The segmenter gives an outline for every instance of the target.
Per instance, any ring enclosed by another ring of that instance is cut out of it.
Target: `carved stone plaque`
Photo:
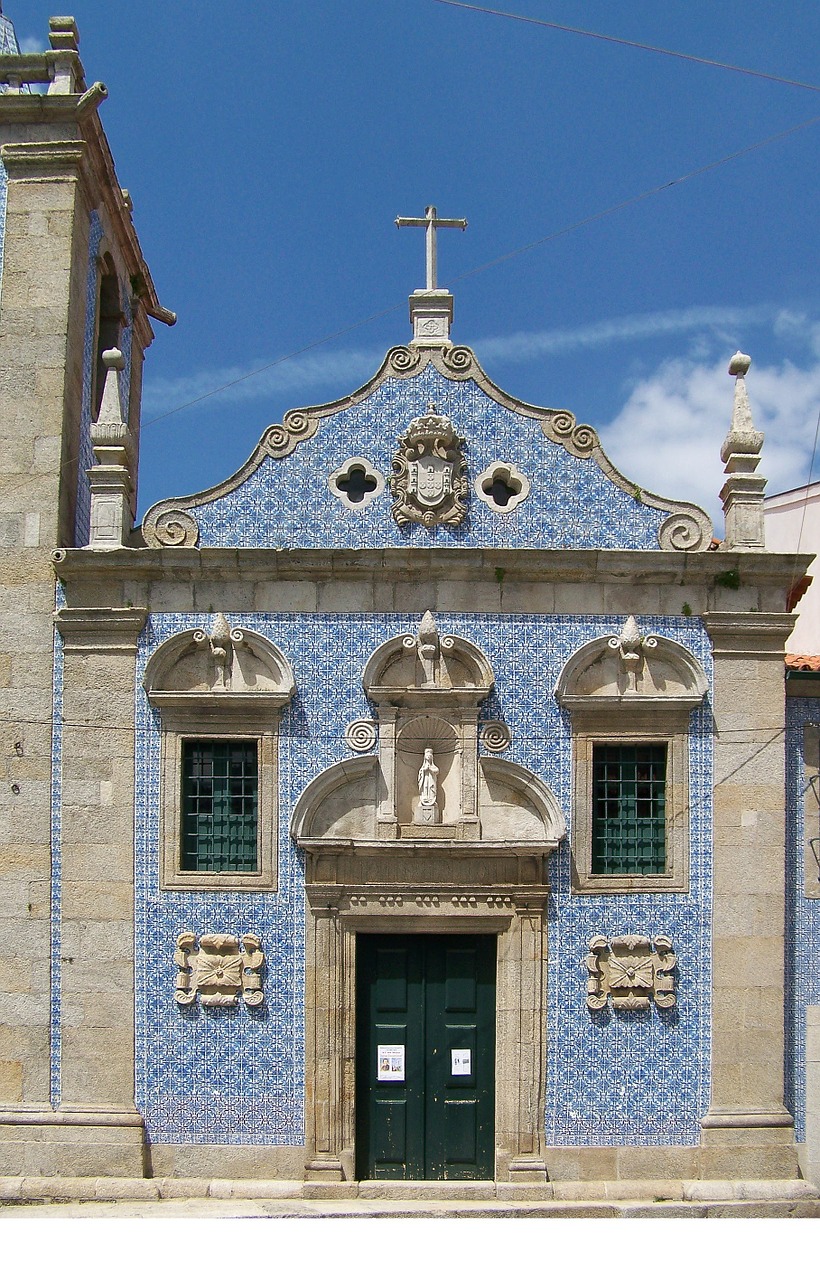
[[[649,1008],[651,1001],[661,1008],[672,1008],[676,1002],[674,971],[677,961],[670,939],[662,936],[653,938],[637,935],[625,935],[609,939],[599,935],[590,940],[589,951],[584,962],[589,976],[587,983],[587,1004],[590,1009],[597,1010],[604,1008],[609,1000],[615,1009],[641,1010]]]
[[[389,483],[394,499],[392,513],[400,527],[416,521],[429,528],[441,524],[454,527],[461,523],[467,511],[465,499],[467,492],[466,465],[463,454],[464,439],[457,434],[450,419],[437,413],[435,405],[431,403],[423,416],[412,420],[408,429],[399,442],[399,448],[393,459],[393,475]]]
[[[200,936],[198,947],[193,931],[178,935],[174,959],[177,969],[175,1000],[180,1006],[193,1003],[198,993],[202,1005],[216,1007],[235,1006],[240,992],[245,1005],[258,1006],[264,1000],[261,971],[265,961],[259,937],[248,933],[238,940],[234,935],[208,934]]]

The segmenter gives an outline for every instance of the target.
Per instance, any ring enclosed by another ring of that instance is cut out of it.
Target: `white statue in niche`
[[[435,763],[432,748],[428,747],[424,749],[423,759],[418,775],[419,800],[416,810],[416,822],[423,824],[437,824],[441,821],[438,800],[438,782],[439,768]]]

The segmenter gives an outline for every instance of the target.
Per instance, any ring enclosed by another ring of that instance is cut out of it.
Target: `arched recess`
[[[330,766],[309,783],[294,808],[290,834],[304,852],[308,916],[306,1004],[308,1092],[306,1178],[315,1180],[355,1178],[354,1125],[356,938],[358,933],[491,933],[496,935],[496,1177],[502,1180],[544,1178],[545,979],[548,860],[566,831],[559,804],[546,783],[528,770],[497,755],[478,755],[478,709],[495,684],[491,664],[478,647],[460,636],[439,635],[434,617],[426,614],[416,635],[399,635],[378,646],[364,668],[363,685],[376,710],[376,721],[350,725],[344,739],[356,751],[376,749]],[[419,774],[427,751],[437,771],[435,803],[423,812]]]

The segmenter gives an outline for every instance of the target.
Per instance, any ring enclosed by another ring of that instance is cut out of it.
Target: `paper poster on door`
[[[386,1081],[403,1082],[405,1078],[405,1045],[377,1045],[377,1081]]]
[[[451,1049],[451,1074],[454,1076],[467,1075],[471,1074],[471,1049]]]

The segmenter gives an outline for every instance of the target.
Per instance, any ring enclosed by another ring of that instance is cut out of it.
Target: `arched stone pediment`
[[[628,618],[620,635],[597,637],[579,648],[566,663],[558,679],[555,694],[560,704],[570,709],[588,710],[610,704],[650,707],[663,706],[690,710],[701,704],[708,689],[707,677],[698,660],[681,644],[665,637],[641,634],[634,618]]]
[[[157,707],[178,707],[195,703],[201,706],[213,699],[224,709],[233,704],[281,706],[291,698],[295,689],[295,681],[290,664],[278,648],[259,633],[231,627],[223,615],[217,614],[210,635],[203,629],[185,631],[164,642],[148,660],[144,678],[144,686],[150,702]]]
[[[304,845],[312,841],[347,842],[356,839],[374,841],[376,833],[376,811],[379,781],[379,761],[373,755],[342,761],[321,772],[305,789],[294,807],[291,823],[291,834],[298,844]]]
[[[428,701],[432,693],[438,701],[452,701],[475,705],[488,695],[494,684],[494,675],[489,661],[479,648],[462,637],[450,635],[439,636],[432,614],[428,611],[422,619],[418,633],[395,636],[378,647],[367,662],[363,675],[363,686],[368,696],[377,702],[388,702],[394,705],[409,705]]]
[[[291,833],[298,844],[308,850],[327,852],[349,848],[356,852],[401,852],[423,844],[433,849],[441,838],[432,828],[427,837],[420,831],[385,839],[379,832],[378,807],[383,781],[378,759],[373,755],[340,762],[324,771],[304,790],[292,814]],[[456,830],[448,830],[448,851],[454,856],[485,851],[510,851],[530,855],[537,849],[544,854],[555,848],[565,834],[565,822],[556,798],[546,783],[520,765],[493,757],[482,757],[478,763],[478,830],[460,838]]]
[[[483,838],[492,841],[539,843],[554,847],[566,834],[565,820],[555,795],[544,782],[529,770],[513,762],[493,757],[482,757],[479,761],[479,811]]]

